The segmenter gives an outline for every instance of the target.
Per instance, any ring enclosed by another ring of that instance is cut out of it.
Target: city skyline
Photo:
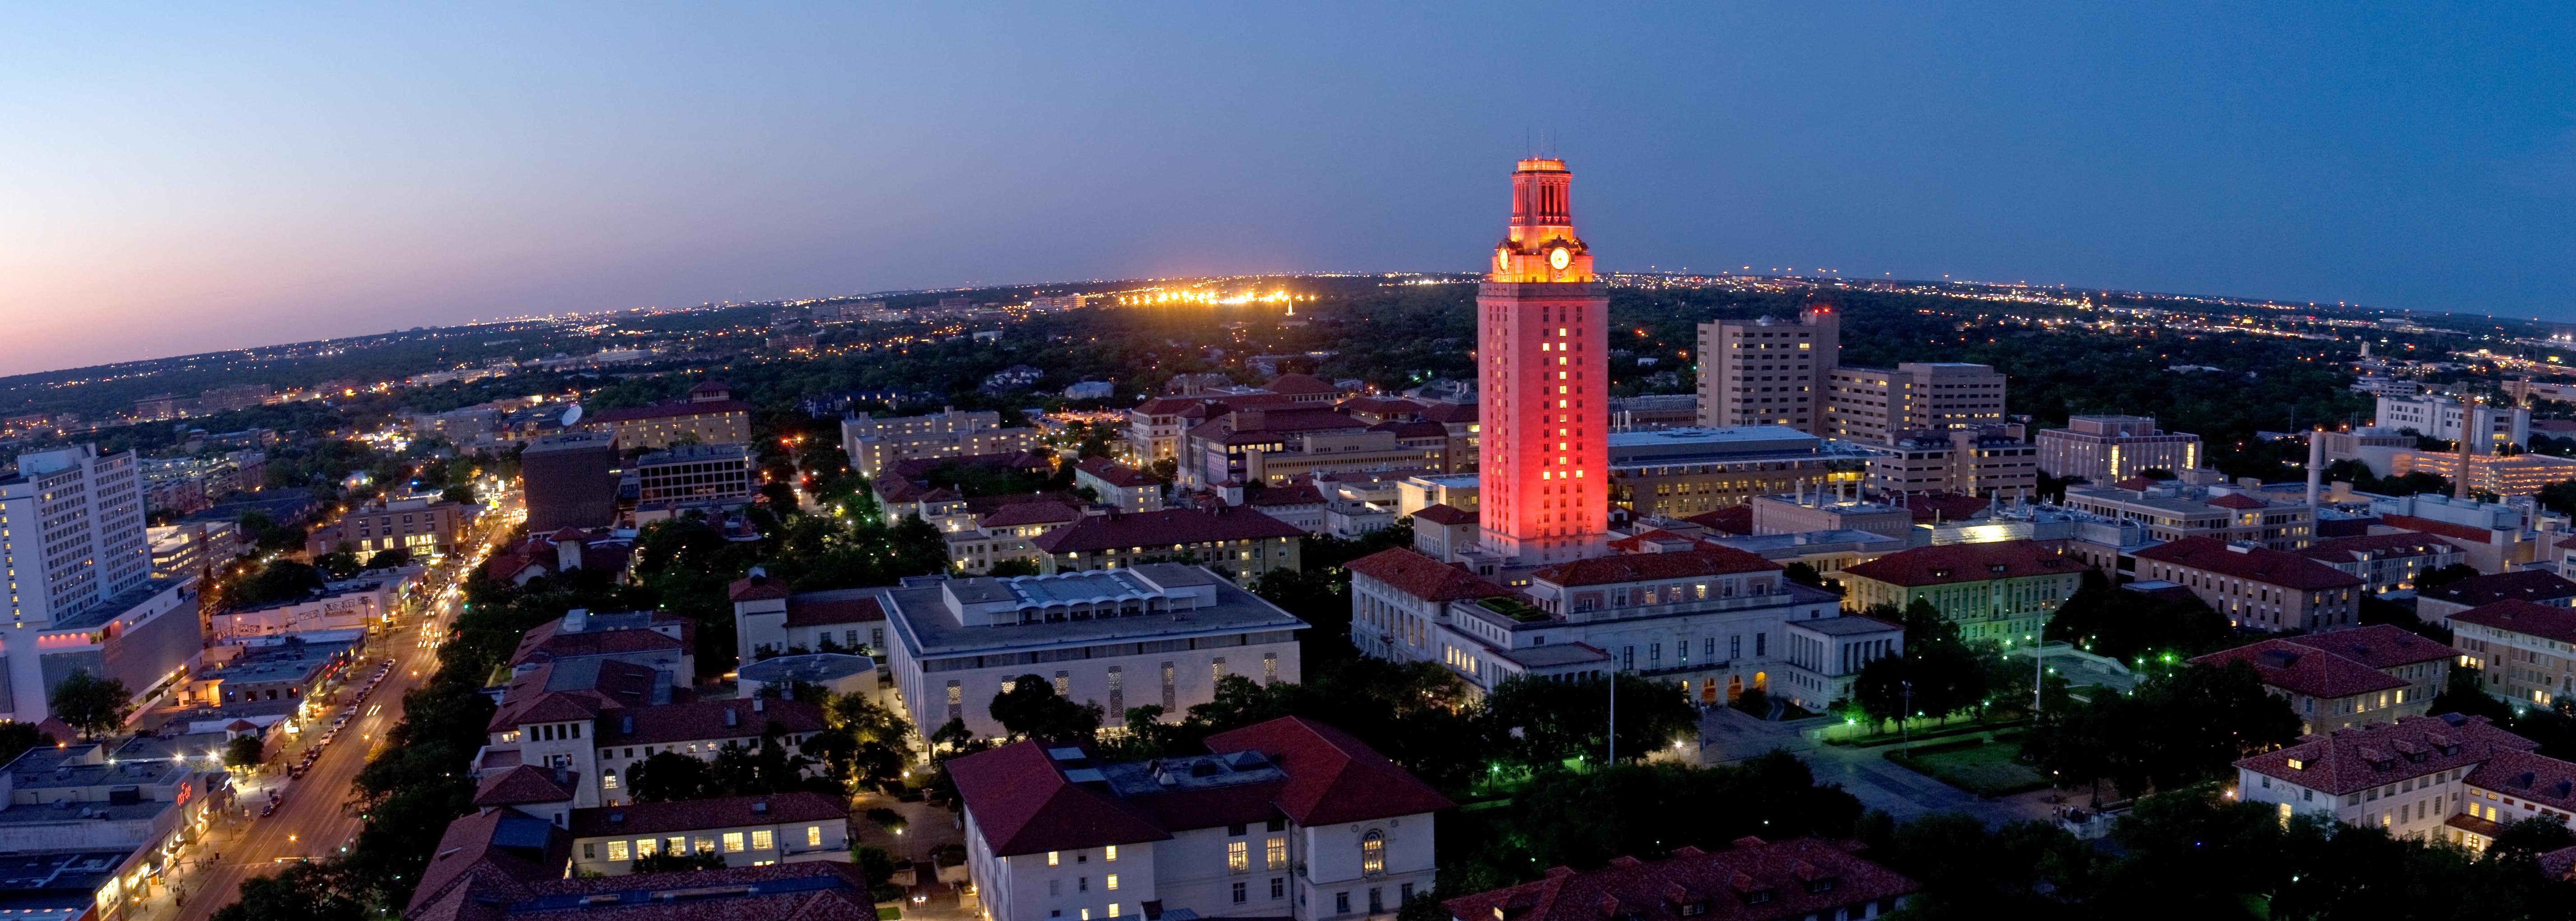
[[[0,228],[0,301],[22,333],[0,350],[3,374],[519,315],[1066,279],[1353,270],[1470,271],[1493,210],[1467,175],[1535,147],[1582,160],[1595,179],[1587,223],[1618,257],[1603,270],[1745,270],[2076,285],[2574,319],[2576,144],[2563,48],[2576,20],[2557,9],[2291,13],[2171,6],[2136,11],[1978,10],[1706,11],[1679,19],[1592,12],[1569,23],[1536,6],[1470,15],[1464,9],[1061,13],[1028,10],[950,20],[818,8],[757,20],[569,9],[429,18],[372,10],[325,17],[170,17],[143,27],[85,12],[36,17],[0,57],[0,111],[48,142],[0,153],[18,194]],[[1542,40],[1568,64],[1544,80],[1513,80],[1510,50]]]

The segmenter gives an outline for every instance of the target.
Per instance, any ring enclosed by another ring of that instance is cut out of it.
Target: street
[[[361,822],[348,808],[355,780],[372,750],[401,719],[403,694],[425,683],[437,667],[437,650],[462,603],[463,578],[479,567],[515,519],[515,496],[492,513],[473,544],[432,576],[436,581],[427,610],[396,618],[345,687],[336,692],[327,713],[347,705],[379,662],[390,656],[395,666],[300,779],[288,780],[284,768],[301,758],[303,748],[322,733],[313,728],[281,748],[259,774],[236,778],[236,806],[197,849],[200,860],[134,917],[200,921],[238,898],[240,884],[250,877],[273,873],[300,859],[323,859],[334,856],[359,833]],[[283,790],[283,800],[272,815],[258,816],[271,790]],[[173,908],[172,891],[185,899],[174,916],[162,914]],[[422,830],[434,838],[437,829]]]

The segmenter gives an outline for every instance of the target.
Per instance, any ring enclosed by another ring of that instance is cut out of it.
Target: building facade
[[[962,411],[951,408],[939,413],[913,417],[877,419],[864,412],[842,421],[842,443],[854,471],[873,480],[902,461],[1013,453],[1035,449],[1038,443],[1038,430],[1024,426],[1004,426],[999,411]]]
[[[2092,483],[2105,484],[2121,481],[2152,468],[2174,473],[2199,468],[2203,456],[2201,439],[2194,434],[2157,430],[2153,417],[2121,415],[2070,416],[2067,428],[2041,430],[2035,441],[2040,471],[2056,478],[2080,478]]]
[[[728,868],[814,861],[850,861],[849,808],[846,802],[808,790],[770,794],[572,809],[566,828],[572,838],[571,868],[576,875],[621,876],[635,872],[635,862],[659,854],[716,854]]]
[[[1248,507],[1217,505],[1202,509],[1174,509],[1138,514],[1088,515],[1027,540],[1038,554],[1041,573],[1054,574],[1130,567],[1156,561],[1179,561],[1201,564],[1246,578],[1275,569],[1298,569],[1305,529]]]
[[[618,470],[621,465],[616,437],[607,431],[563,433],[538,437],[519,454],[527,527],[530,533],[549,533],[565,527],[585,528],[608,526],[618,518]]]
[[[2389,429],[2411,429],[2424,436],[2449,441],[2470,440],[2473,453],[2493,454],[2500,445],[2528,445],[2531,416],[2527,408],[2476,403],[2464,404],[2456,399],[2437,395],[2405,396],[2378,396],[2374,426]]]
[[[1213,700],[1216,681],[1233,674],[1265,684],[1300,679],[1297,631],[1308,624],[1204,569],[1165,562],[1114,570],[1012,578],[912,579],[904,586],[874,590],[888,630],[885,654],[902,700],[916,726],[938,727],[957,720],[982,737],[1005,733],[989,712],[989,702],[1016,680],[1032,674],[1053,682],[1059,696],[1102,705],[1107,726],[1124,726],[1129,709],[1153,705],[1175,720],[1188,707]]]
[[[1846,567],[1838,576],[1845,589],[1844,608],[1857,613],[1884,605],[1901,611],[1920,599],[1960,626],[1962,640],[2031,643],[2052,614],[2078,589],[2086,565],[2058,548],[2032,541],[1983,542],[1914,547]]]
[[[2365,589],[2361,578],[2296,554],[2205,537],[2190,537],[2139,550],[2135,554],[2137,579],[2169,581],[2185,588],[2241,629],[2267,631],[2293,629],[2314,631],[2357,624],[2359,599]]]
[[[2534,754],[2537,743],[2493,726],[2485,716],[2448,715],[2415,717],[2309,737],[2287,747],[2236,761],[2238,800],[2272,806],[2284,821],[2296,815],[2319,815],[2351,826],[2379,828],[2396,837],[2457,844],[2477,852],[2487,848],[2506,824],[2528,818],[2548,818],[2565,824],[2576,809],[2576,764]]]
[[[1750,320],[1724,320],[1698,325],[1698,425],[1706,429],[1749,426],[1781,426],[1820,436],[1829,434],[1824,410],[1829,381],[1839,361],[1839,316],[1830,305],[1817,304],[1806,307],[1794,321],[1766,316]]]
[[[755,492],[754,461],[747,446],[739,443],[684,445],[643,455],[631,466],[638,481],[638,504],[686,502],[692,500],[748,500]]]
[[[684,441],[705,444],[738,444],[750,441],[749,404],[732,398],[728,384],[708,380],[693,387],[686,398],[640,407],[609,409],[590,417],[589,427],[613,434],[619,450],[662,449]]]
[[[1176,755],[1145,763],[1105,763],[1082,747],[1025,741],[955,759],[948,765],[961,797],[969,872],[986,915],[994,921],[1060,921],[1168,916],[1277,918],[1310,921],[1393,917],[1406,900],[1434,888],[1436,815],[1452,803],[1377,753],[1338,729],[1290,716],[1210,736],[1206,755]]]
[[[2253,669],[2270,694],[2284,698],[2303,722],[2303,733],[2325,733],[2427,715],[2432,700],[2446,684],[2457,649],[2391,625],[2380,624],[2263,641],[2193,658],[2192,663],[2221,667],[2241,661]]]
[[[1570,173],[1561,159],[1520,160],[1514,172],[1512,214],[1506,237],[1494,250],[1490,273],[1479,289],[1477,312],[1480,412],[1484,429],[1480,452],[1480,544],[1486,552],[1532,565],[1557,563],[1599,553],[1606,540],[1608,399],[1607,292],[1593,274],[1591,253],[1575,233],[1570,203]]]
[[[1759,496],[1788,493],[1821,493],[1859,482],[1868,456],[1845,449],[1842,445],[1784,426],[1764,425],[1736,428],[1685,428],[1618,432],[1607,436],[1611,480],[1610,502],[1641,517],[1684,517],[1740,504]]]
[[[2001,425],[2004,421],[2006,376],[1983,364],[1941,363],[1903,363],[1892,369],[1838,366],[1827,377],[1825,396],[1826,435],[1867,444],[1885,444],[1907,433],[1922,430],[1943,430],[1962,425]]]
[[[2103,519],[2138,523],[2149,538],[2167,542],[2202,536],[2226,542],[2252,542],[2274,550],[2299,550],[2314,541],[2315,509],[2303,502],[2273,501],[2241,487],[2225,484],[2204,486],[2133,479],[2116,485],[2068,486],[2063,503],[2073,511]]]
[[[2414,590],[2416,578],[2450,565],[2464,563],[2468,556],[2458,546],[2434,536],[2410,531],[2393,531],[2389,533],[2323,539],[2297,553],[2362,579],[2366,590],[2374,594]]]
[[[1869,461],[1869,487],[1886,494],[1944,493],[1991,498],[2023,497],[2037,491],[2037,449],[2006,430],[2019,427],[1976,425],[1907,433],[1895,439]]]
[[[2576,694],[2576,609],[2521,600],[2502,600],[2464,611],[2450,616],[2462,665],[2479,669],[2486,693],[2520,707],[2552,708],[2558,699]]]
[[[466,533],[476,506],[428,497],[414,497],[355,508],[315,528],[307,537],[306,552],[314,557],[344,549],[364,556],[388,550],[405,550],[420,558],[440,557],[452,552]]]

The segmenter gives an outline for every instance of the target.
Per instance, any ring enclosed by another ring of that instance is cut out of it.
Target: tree
[[[2221,669],[2199,664],[2144,676],[2130,695],[2099,694],[2084,706],[2044,710],[2025,737],[2024,752],[2042,769],[2052,771],[2062,784],[2089,783],[2107,777],[2129,794],[2147,789],[2172,790],[2227,774],[2234,760],[2294,742],[2303,732],[2302,722],[2285,701],[2268,693],[2249,664],[2233,661]]]
[[[225,747],[224,761],[229,768],[247,768],[256,767],[262,760],[264,745],[262,738],[255,734],[244,734],[231,740]]]
[[[321,570],[330,580],[345,580],[355,575],[361,568],[360,560],[354,552],[347,550],[340,550],[315,557],[313,568]]]
[[[721,853],[713,851],[684,854],[665,851],[635,859],[633,872],[642,873],[681,872],[685,871],[723,869],[726,863]]]
[[[274,875],[249,877],[239,887],[239,900],[214,912],[213,921],[355,921],[376,916],[362,898],[367,888],[336,863],[307,863],[294,864]]]
[[[411,560],[411,552],[403,547],[379,551],[368,558],[364,568],[371,570],[379,569],[398,568],[409,564]]]
[[[1102,709],[1096,704],[1077,704],[1058,695],[1052,684],[1036,674],[1024,674],[1013,680],[1004,691],[997,693],[988,706],[989,714],[1011,734],[1036,739],[1061,741],[1086,740],[1095,735],[1102,721]]]
[[[1820,588],[1827,588],[1824,576],[1812,565],[1801,560],[1787,565],[1784,577],[1794,583]]]
[[[2477,569],[2464,563],[2453,563],[2416,577],[2415,586],[2419,590],[2439,587],[2481,575]]]
[[[2169,652],[2186,657],[2226,647],[2236,642],[2236,632],[2226,618],[2195,598],[2165,599],[2115,587],[2098,570],[2086,570],[2076,593],[2069,597],[2051,617],[2043,634],[2046,639],[2065,641],[2086,650],[2125,662],[2140,656],[2156,656]]]
[[[665,751],[653,755],[630,768],[627,783],[638,803],[694,800],[720,795],[715,770],[704,760],[672,752]]]
[[[0,721],[0,760],[2,764],[35,747],[60,741],[37,729],[37,724],[13,721]]]
[[[1572,758],[1596,763],[1609,752],[1609,714],[1613,680],[1596,678],[1562,683],[1524,676],[1504,681],[1488,696],[1485,709],[1486,736],[1494,741],[1499,755],[1531,768],[1550,767]],[[1623,762],[1696,738],[1698,712],[1674,686],[1621,672],[1615,676],[1618,737],[1617,754]]]
[[[1027,558],[1013,558],[994,563],[987,571],[986,575],[997,578],[1041,575],[1041,568],[1035,560]]]
[[[79,668],[66,677],[53,691],[51,704],[56,716],[82,733],[83,738],[95,738],[121,727],[132,710],[131,693],[120,679],[101,679],[84,668]]]
[[[2540,855],[2576,844],[2576,834],[2562,820],[2543,816],[2535,816],[2507,823],[2496,835],[2487,852],[2490,857],[2502,860],[2536,860]]]

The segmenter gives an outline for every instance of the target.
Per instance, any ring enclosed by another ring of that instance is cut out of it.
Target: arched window
[[[1382,875],[1385,871],[1385,854],[1383,832],[1376,830],[1370,830],[1364,834],[1361,844],[1362,854],[1362,868],[1365,875]]]

